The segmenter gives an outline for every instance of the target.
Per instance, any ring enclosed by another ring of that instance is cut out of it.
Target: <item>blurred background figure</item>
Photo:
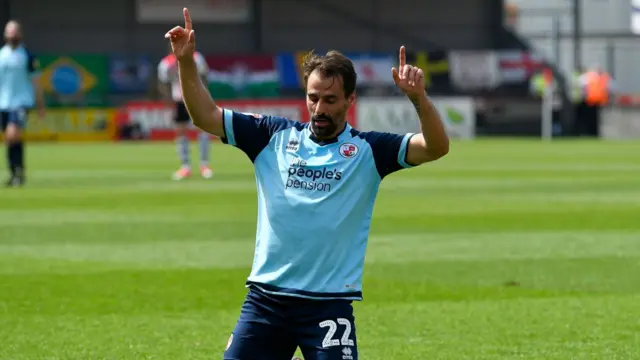
[[[513,2],[509,0],[505,0],[504,15],[504,20],[505,26],[510,28],[515,29],[518,24],[519,16],[519,7]]]
[[[543,102],[545,93],[550,87],[552,94],[551,98],[553,114],[553,132],[555,136],[565,132],[575,131],[575,129],[562,129],[562,113],[563,103],[562,88],[558,82],[551,68],[547,67],[535,73],[530,80],[530,90],[533,96]],[[582,105],[584,102],[584,95],[583,86],[581,82],[581,74],[577,71],[571,71],[565,75],[567,91],[567,96],[573,109],[573,121],[577,124],[581,123]]]
[[[531,76],[530,89],[534,96],[542,101],[551,101],[553,129],[553,134],[555,135],[560,133],[560,120],[562,105],[561,87],[555,79],[552,70],[549,68],[545,68]],[[547,91],[551,92],[549,99],[544,99]]]
[[[584,93],[584,102],[578,120],[580,124],[580,135],[595,137],[599,137],[600,133],[602,109],[611,104],[614,94],[614,88],[613,80],[609,74],[598,64],[593,64],[591,68],[580,76],[579,80]]]
[[[169,103],[174,110],[174,119],[176,130],[176,141],[180,164],[180,168],[173,175],[173,180],[181,180],[190,176],[191,172],[189,141],[187,131],[191,124],[190,117],[182,98],[177,63],[175,56],[171,52],[161,60],[158,65],[158,78],[159,92],[163,100]],[[210,135],[203,131],[198,134],[199,141],[200,163],[200,173],[203,178],[209,179],[214,175],[209,163],[209,151]],[[195,60],[202,78],[203,83],[207,85],[207,77],[209,70],[206,61],[200,52],[195,53]]]
[[[0,126],[3,133],[7,147],[8,168],[10,173],[6,186],[22,186],[25,181],[24,144],[22,133],[26,125],[28,113],[37,103],[42,112],[44,105],[37,77],[38,64],[36,58],[24,47],[21,26],[16,20],[10,20],[4,28],[4,38],[6,43],[0,50]]]

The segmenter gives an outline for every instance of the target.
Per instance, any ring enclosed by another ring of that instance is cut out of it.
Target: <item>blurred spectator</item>
[[[507,27],[514,28],[518,25],[517,24],[519,18],[520,10],[518,6],[512,2],[510,1],[506,1],[505,4],[504,14],[505,20],[505,24]]]
[[[598,137],[599,135],[601,109],[609,104],[615,88],[611,77],[600,65],[593,65],[591,69],[580,76],[580,83],[584,91],[584,102],[579,120],[579,135],[584,135]]]
[[[538,98],[544,98],[547,91],[551,91],[552,111],[553,131],[554,135],[560,133],[560,120],[562,105],[562,99],[557,81],[555,79],[552,70],[548,68],[544,68],[532,76],[530,80],[530,91]]]
[[[176,139],[180,163],[180,167],[173,175],[173,180],[182,180],[191,176],[190,153],[189,148],[188,129],[192,122],[188,111],[184,102],[180,83],[177,58],[172,52],[171,47],[169,47],[169,54],[162,59],[158,65],[157,69],[158,83],[158,90],[163,95],[163,99],[171,105],[174,109],[174,123],[176,130]],[[200,131],[198,136],[200,148],[200,172],[203,178],[209,179],[213,176],[213,172],[209,164],[209,134],[204,131]],[[201,53],[195,52],[194,59],[202,82],[206,85],[209,68],[204,57]]]
[[[556,81],[551,69],[545,68],[531,76],[530,82],[530,89],[533,95],[542,99],[548,87],[550,87],[553,94],[553,112],[554,132],[557,133],[560,131],[562,103],[562,98],[558,84]],[[583,90],[580,77],[582,77],[578,71],[572,71],[566,75],[567,85],[567,95],[574,109],[574,124],[581,122],[581,105],[584,101]]]

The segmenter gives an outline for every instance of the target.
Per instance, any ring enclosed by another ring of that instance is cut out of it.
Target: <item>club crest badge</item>
[[[344,157],[345,158],[352,158],[357,155],[358,151],[359,151],[358,147],[354,144],[350,143],[345,143],[340,146],[339,151],[340,155]]]

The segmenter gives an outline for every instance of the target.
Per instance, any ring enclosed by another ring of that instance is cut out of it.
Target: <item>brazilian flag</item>
[[[108,57],[103,55],[88,55],[44,55],[38,56],[41,72],[40,81],[45,93],[46,102],[48,106],[78,106],[83,107],[106,106],[109,87],[108,67],[109,63]]]

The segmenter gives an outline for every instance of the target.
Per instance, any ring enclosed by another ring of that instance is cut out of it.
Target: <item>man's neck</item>
[[[313,135],[318,141],[322,141],[324,142],[333,140],[340,136],[345,130],[347,126],[347,125],[346,121],[342,126],[342,127],[337,129],[335,133],[329,136],[325,137],[320,137],[318,136],[314,133],[312,128],[310,128],[310,130]]]

